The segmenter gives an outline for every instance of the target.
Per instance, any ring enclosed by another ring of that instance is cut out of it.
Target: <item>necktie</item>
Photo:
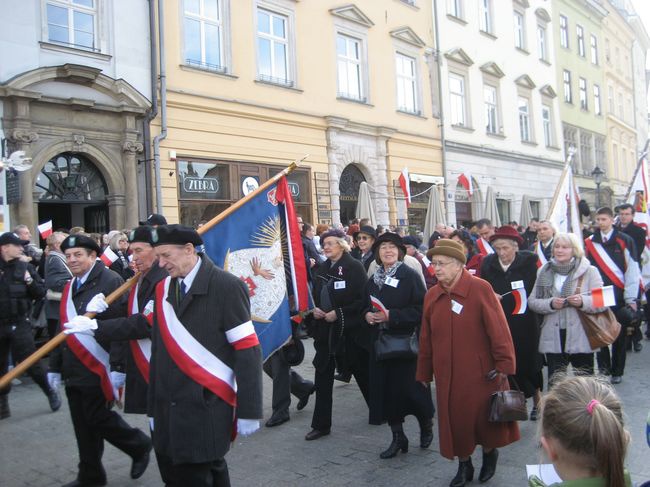
[[[602,238],[603,243],[606,243],[608,241],[607,237],[603,237],[603,240]]]
[[[181,280],[180,287],[180,294],[182,300],[186,294],[186,286],[184,282],[182,281]]]
[[[75,291],[78,291],[82,284],[81,280],[79,279],[78,278],[75,282],[76,288],[75,286]]]

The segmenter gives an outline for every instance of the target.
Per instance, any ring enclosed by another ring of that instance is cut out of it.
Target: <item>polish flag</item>
[[[103,263],[108,267],[113,263],[119,258],[118,256],[110,247],[106,247],[106,248],[103,252],[100,258]]]
[[[524,314],[527,309],[527,296],[525,288],[521,288],[511,291],[515,301],[515,306],[512,313],[513,315]]]
[[[476,242],[476,244],[480,254],[484,256],[494,253],[494,250],[487,240],[481,237]]]
[[[52,220],[50,220],[46,222],[39,225],[38,226],[38,230],[40,234],[42,239],[46,239],[53,233],[52,226]]]
[[[428,274],[433,277],[435,276],[435,269],[432,264],[431,262],[426,256],[422,255],[422,260],[425,265]]]
[[[409,207],[411,203],[410,180],[408,169],[405,167],[402,171],[399,177],[399,183],[403,193],[405,197],[407,208]]]
[[[371,295],[370,298],[372,304],[374,308],[375,308],[380,312],[382,312],[385,318],[388,319],[388,312],[384,304],[376,297]]]
[[[599,288],[595,288],[591,290],[591,294],[593,302],[593,307],[605,307],[614,306],[616,303],[613,285],[610,285]]]
[[[463,173],[459,176],[458,181],[465,190],[467,190],[470,197],[473,195],[473,186],[471,176],[469,173]]]

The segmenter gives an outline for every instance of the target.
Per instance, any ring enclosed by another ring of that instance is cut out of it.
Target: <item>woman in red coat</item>
[[[466,261],[465,250],[461,243],[441,238],[433,249],[431,261],[435,268],[439,283],[427,292],[424,304],[416,378],[423,383],[430,383],[435,376],[441,454],[447,458],[459,457],[459,470],[449,486],[461,487],[473,479],[474,471],[470,457],[477,444],[483,446],[483,462],[479,476],[482,483],[494,476],[498,455],[497,448],[516,442],[520,438],[517,422],[503,423],[488,422],[489,402],[493,392],[508,389],[507,375],[514,375],[516,367],[514,347],[506,319],[499,302],[489,284],[484,280],[471,276],[463,267]]]

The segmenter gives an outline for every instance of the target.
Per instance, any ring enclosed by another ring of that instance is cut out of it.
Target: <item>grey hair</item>
[[[519,250],[519,244],[515,240],[507,238],[497,238],[491,243],[492,245],[496,243],[497,242],[507,242],[511,244],[516,250]]]

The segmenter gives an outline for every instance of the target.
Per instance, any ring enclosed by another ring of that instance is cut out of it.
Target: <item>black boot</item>
[[[424,424],[420,424],[420,448],[427,448],[431,445],[433,438],[433,429],[432,420],[430,420]]]
[[[3,419],[10,417],[10,411],[8,401],[8,394],[2,394],[4,395],[0,395],[0,420]]]
[[[459,460],[459,464],[457,473],[450,483],[450,487],[464,487],[466,483],[473,480],[474,472],[474,468],[472,464],[471,457],[470,457],[465,461]]]
[[[488,481],[495,473],[498,458],[499,454],[495,447],[490,453],[483,453],[483,461],[479,476],[479,481],[483,483]]]
[[[395,457],[400,449],[404,453],[408,452],[408,438],[405,436],[403,431],[393,431],[392,433],[393,437],[392,441],[387,450],[383,451],[380,455],[380,459],[387,459]]]

